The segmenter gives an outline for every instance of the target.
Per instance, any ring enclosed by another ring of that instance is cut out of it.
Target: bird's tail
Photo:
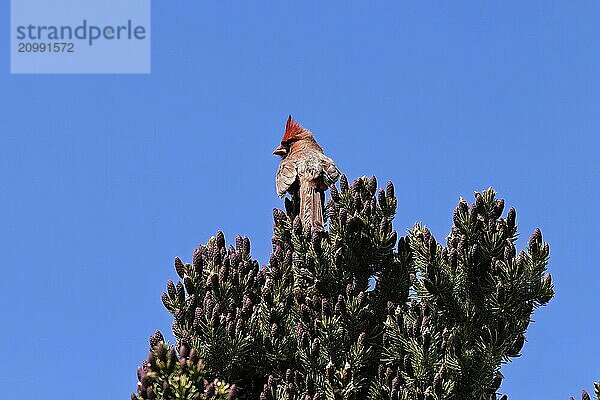
[[[300,188],[300,214],[303,226],[310,226],[313,230],[322,231],[324,230],[323,206],[323,193],[318,186],[318,182],[314,181],[301,181]]]

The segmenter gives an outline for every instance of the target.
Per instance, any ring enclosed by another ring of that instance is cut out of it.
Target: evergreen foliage
[[[454,224],[444,246],[437,242],[428,229],[419,223],[400,239],[392,226],[397,204],[392,183],[378,191],[376,178],[358,178],[351,186],[343,175],[339,187],[332,187],[325,214],[329,221],[329,231],[313,233],[303,227],[293,202],[285,200],[286,211],[274,210],[273,250],[267,267],[262,268],[251,258],[249,239],[237,236],[234,246],[227,247],[222,231],[194,251],[192,263],[174,262],[180,282],[169,281],[162,302],[174,317],[173,330],[177,343],[169,348],[159,332],[151,338],[151,353],[138,373],[138,390],[131,399],[219,399],[302,400],[383,399],[388,400],[495,399],[502,380],[501,365],[520,355],[533,311],[551,300],[554,293],[550,275],[546,273],[549,251],[538,228],[530,237],[526,250],[516,253],[515,242],[517,237],[516,212],[511,208],[503,218],[504,203],[492,189],[476,194],[472,205],[461,199],[453,215]]]
[[[595,400],[600,400],[600,382],[594,382],[594,388],[595,396]],[[584,400],[589,400],[591,399],[589,394],[584,390],[582,390],[581,399]],[[571,396],[569,400],[574,400],[573,396],[572,398]]]

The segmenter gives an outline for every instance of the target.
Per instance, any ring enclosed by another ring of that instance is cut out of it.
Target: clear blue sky
[[[136,384],[135,370],[147,354],[147,337],[157,328],[169,333],[171,319],[159,300],[166,280],[176,276],[171,263],[176,254],[189,261],[194,247],[222,228],[229,242],[237,232],[251,236],[254,256],[266,264],[270,248],[272,208],[282,205],[273,188],[277,159],[271,155],[289,112],[312,131],[348,177],[376,174],[381,182],[394,180],[400,202],[394,227],[402,232],[421,220],[442,241],[449,231],[452,211],[461,195],[471,200],[473,191],[493,186],[517,212],[522,237],[519,248],[537,225],[551,246],[551,264],[557,295],[548,307],[537,311],[521,358],[502,368],[507,378],[501,389],[513,399],[565,399],[600,378],[600,353],[598,316],[600,167],[600,2],[478,2],[422,4],[390,2],[280,2],[153,2],[152,75],[9,75],[9,9],[6,0],[1,6],[0,53],[0,248],[3,357],[0,363],[0,396],[4,399],[126,399]]]

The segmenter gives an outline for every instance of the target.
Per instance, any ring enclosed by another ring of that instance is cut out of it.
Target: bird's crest
[[[287,120],[286,127],[284,135],[282,139],[282,143],[295,138],[298,134],[303,132],[307,130],[306,129],[300,125],[297,121],[296,122],[290,114]]]

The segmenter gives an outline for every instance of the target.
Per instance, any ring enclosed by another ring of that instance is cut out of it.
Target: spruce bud
[[[297,326],[297,336],[300,337],[304,334],[304,327],[302,323],[300,321]]]
[[[354,206],[354,210],[358,212],[363,211],[361,212],[366,212],[364,210],[367,204],[363,204],[362,200],[361,199],[361,195],[359,191],[357,186],[352,186],[352,194]]]
[[[329,199],[327,202],[325,207],[326,213],[327,218],[333,219],[335,216],[337,212],[337,207],[335,202],[333,199]]]
[[[500,199],[495,203],[494,212],[494,216],[495,218],[499,218],[502,214],[505,206],[505,202],[504,199]]]
[[[179,349],[179,355],[184,358],[186,358],[189,356],[189,352],[190,350],[188,345],[186,344],[188,343],[182,343]]]
[[[252,302],[250,298],[247,294],[244,294],[242,304],[242,313],[247,314],[250,309],[252,305]]]
[[[212,311],[212,318],[215,323],[217,323],[219,322],[220,312],[220,304],[218,303],[216,303]]]
[[[185,276],[184,281],[184,286],[188,293],[194,293],[196,292],[195,287],[192,280],[189,276]]]
[[[170,298],[170,299],[175,300],[177,297],[177,295],[174,283],[172,280],[168,280],[167,283],[167,292]]]
[[[470,213],[474,219],[475,218],[476,218],[478,214],[478,211],[476,203],[472,203],[471,206]]]
[[[508,242],[505,247],[504,250],[504,259],[505,261],[509,261],[513,259],[515,257],[516,253],[516,249],[514,245],[510,242]]]
[[[194,271],[199,274],[202,270],[203,263],[201,250],[199,248],[195,248],[193,252],[193,263]]]
[[[379,229],[381,233],[385,233],[388,231],[389,223],[387,219],[383,217],[380,223]]]
[[[347,216],[348,218],[347,210],[344,208],[342,208],[339,213],[340,221],[342,225],[345,225],[347,222]]]
[[[369,178],[368,185],[368,189],[371,195],[372,196],[374,196],[376,194],[377,188],[377,180],[375,176],[371,176],[373,177]]]
[[[393,183],[390,181],[389,180],[386,186],[386,194],[387,198],[391,198],[390,199],[395,197],[395,192]]]
[[[316,230],[313,230],[312,235],[312,243],[314,251],[318,254],[320,254],[322,250],[320,232]]]
[[[432,236],[430,230],[426,227],[423,229],[422,236],[423,243],[427,245]]]
[[[137,375],[138,381],[141,381],[142,377],[145,375],[145,371],[141,368],[138,368],[137,371]]]
[[[184,265],[180,258],[179,257],[175,257],[174,262],[175,269],[179,277],[182,279],[184,278],[185,270]]]
[[[542,243],[542,234],[540,229],[536,228],[534,232],[532,234],[529,240],[529,247],[530,251],[537,251],[537,250]]]
[[[393,315],[395,306],[393,301],[388,300],[386,304],[386,309],[389,315]]]
[[[208,289],[210,289],[218,287],[218,275],[214,273],[210,273],[207,278],[207,280],[206,285]]]
[[[273,217],[275,225],[279,225],[280,224],[284,221],[285,217],[285,213],[283,211],[276,208],[274,208],[273,211]]]
[[[468,206],[466,202],[461,198],[457,206],[453,212],[453,220],[455,225],[459,225],[461,222],[462,217],[468,212]]]
[[[173,365],[177,362],[177,358],[175,350],[173,346],[170,346],[169,348],[167,358],[168,356],[168,361],[170,361],[171,365]]]
[[[298,216],[300,215],[296,216],[293,222],[293,231],[296,236],[301,236],[302,234],[302,222],[300,216]]]
[[[189,359],[191,363],[196,364],[198,363],[199,359],[198,360],[198,355],[195,349],[193,348],[192,347],[189,353]]]
[[[152,383],[152,379],[148,374],[144,374],[141,379],[140,381],[142,389],[146,390],[144,389],[147,388]]]
[[[242,251],[243,245],[243,240],[241,236],[240,235],[236,235],[235,242],[235,248],[237,253],[239,253]]]
[[[363,306],[363,303],[365,298],[365,294],[362,290],[358,295],[357,298],[358,304],[359,306]]]
[[[228,269],[226,265],[222,265],[219,271],[219,282],[222,284],[228,279],[229,273]]]
[[[482,213],[484,210],[484,204],[482,195],[478,192],[476,192],[474,193],[475,201],[474,205],[477,213]]]
[[[457,252],[456,250],[452,248],[449,252],[449,263],[451,267],[454,270],[456,268],[457,264]]]
[[[378,192],[378,202],[381,208],[388,206],[387,205],[387,201],[385,192],[383,189],[379,189]]]
[[[461,236],[457,246],[457,252],[462,255],[466,245],[467,239],[466,235],[461,235]]]
[[[176,293],[178,301],[181,304],[185,303],[185,293],[184,289],[183,284],[179,281],[176,286]]]
[[[334,185],[331,185],[330,188],[331,197],[335,202],[339,201],[340,196],[337,188],[334,183]]]
[[[516,212],[514,208],[512,207],[511,207],[507,215],[506,221],[509,231],[512,231],[516,225]]]
[[[353,286],[350,282],[348,285],[347,283],[346,290],[346,296],[349,297],[350,297],[353,291]]]
[[[168,296],[165,292],[163,292],[161,297],[163,304],[167,310],[171,310],[170,301],[170,300]]]
[[[175,310],[174,315],[175,319],[177,323],[183,323],[185,317],[185,313],[184,310],[178,308],[178,309]]]
[[[458,203],[457,207],[460,213],[464,214],[463,215],[467,214],[469,210],[468,203],[462,198],[461,198]]]
[[[147,399],[152,400],[156,398],[156,396],[154,392],[154,390],[152,386],[150,386],[146,388],[146,393]]]
[[[250,255],[251,246],[250,245],[250,241],[248,237],[244,235],[243,240],[242,250],[245,255]]]
[[[216,390],[214,382],[211,382],[206,386],[205,391],[206,398],[213,398],[216,394]],[[201,399],[201,396],[198,396],[198,400]],[[215,381],[216,383],[216,378]]]
[[[342,193],[344,193],[348,191],[349,187],[347,177],[346,178],[345,174],[341,174],[340,179],[340,189]]]
[[[225,248],[225,239],[224,234],[221,230],[217,231],[216,240],[217,248],[222,249],[220,248]]]

